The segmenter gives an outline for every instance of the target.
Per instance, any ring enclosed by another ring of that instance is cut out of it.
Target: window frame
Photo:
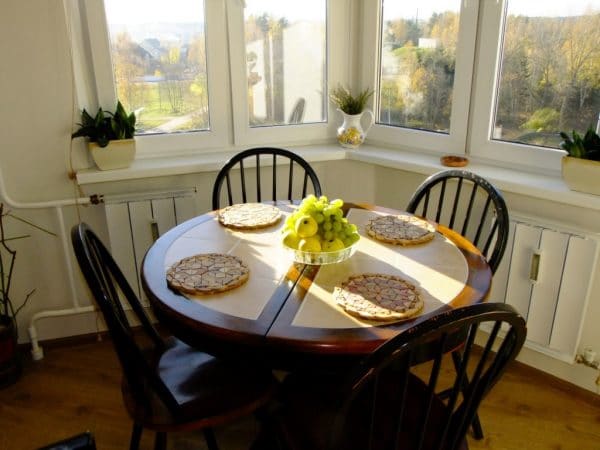
[[[325,122],[257,127],[249,127],[249,108],[247,94],[247,81],[245,47],[243,0],[228,0],[228,25],[231,45],[229,49],[232,84],[232,98],[236,100],[232,105],[234,144],[239,145],[304,144],[330,141],[335,135],[335,130],[341,123],[336,123],[336,113],[328,100],[327,116]],[[350,36],[350,26],[353,9],[350,0],[325,0],[326,4],[326,90],[339,83],[348,85],[348,62],[351,58],[352,52],[351,39],[336,39],[334,43],[332,37]]]
[[[517,161],[520,168],[558,175],[561,167],[561,158],[566,153],[562,150],[491,139],[495,116],[496,99],[498,94],[499,74],[501,65],[503,33],[507,0],[502,0],[494,2],[483,2],[480,15],[480,29],[477,55],[475,69],[476,74],[473,92],[472,118],[470,126],[471,133],[469,143],[470,155],[485,160],[489,160],[510,167],[514,167]]]
[[[369,133],[368,141],[411,151],[420,150],[436,154],[451,153],[466,154],[467,128],[469,113],[474,60],[475,56],[475,44],[477,28],[478,1],[467,2],[461,1],[458,41],[463,45],[457,45],[455,78],[452,99],[452,109],[450,121],[450,129],[448,134],[375,123]],[[374,114],[379,109],[378,98],[380,75],[381,51],[381,29],[383,18],[383,0],[364,0],[363,5],[363,32],[361,58],[362,62],[361,86],[374,88],[373,105]],[[377,51],[373,52],[374,47]]]
[[[226,44],[227,40],[225,21],[225,4],[218,0],[198,0],[204,2],[205,16],[205,39],[206,45],[209,118],[209,130],[164,134],[136,135],[136,152],[142,157],[167,155],[172,156],[202,152],[228,145],[231,129],[229,109],[229,102],[224,100],[230,98],[229,81],[223,81],[223,73],[229,73]],[[112,111],[117,101],[107,22],[104,1],[84,0],[82,17],[89,39],[90,62],[94,76],[96,101],[98,105]]]

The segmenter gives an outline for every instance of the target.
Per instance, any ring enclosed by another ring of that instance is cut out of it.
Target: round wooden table
[[[291,254],[282,248],[280,234],[283,220],[273,227],[252,231],[231,230],[220,225],[214,212],[197,217],[175,227],[159,238],[147,252],[142,268],[142,283],[157,318],[170,332],[190,345],[223,357],[258,359],[274,368],[293,369],[306,366],[337,367],[369,353],[389,338],[418,323],[443,311],[484,301],[491,286],[492,274],[484,257],[468,240],[451,230],[438,225],[435,239],[429,243],[412,246],[399,246],[380,242],[367,236],[363,226],[376,215],[396,214],[400,211],[364,204],[347,205],[347,218],[358,226],[361,234],[357,252],[349,259],[337,264],[318,266],[293,263]],[[365,321],[350,316],[334,303],[331,294],[335,285],[356,273],[384,273],[401,276],[418,285],[424,294],[425,306],[421,314],[410,320],[388,324]],[[201,296],[182,295],[170,289],[166,281],[166,269],[184,257],[209,252],[228,253],[238,256],[251,267],[249,280],[243,286],[221,294]],[[285,215],[293,210],[291,205],[277,204]]]

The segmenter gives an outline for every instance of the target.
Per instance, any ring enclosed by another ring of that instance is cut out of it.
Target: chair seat
[[[136,402],[125,379],[122,385],[123,397],[129,414],[135,422],[157,431],[181,431],[221,425],[251,413],[270,399],[279,385],[269,369],[238,367],[233,363],[219,359],[191,347],[174,337],[165,340],[166,350],[157,356],[156,371],[174,399],[174,404],[170,407],[164,404],[150,388],[146,394],[147,404]]]
[[[340,381],[345,376],[324,378],[314,375],[294,375],[288,377],[283,386],[281,396],[282,408],[278,415],[278,432],[285,442],[286,448],[297,450],[332,450],[327,445],[341,401],[339,397],[344,391]],[[417,447],[419,423],[424,411],[424,400],[427,388],[423,381],[411,374],[408,382],[405,412],[408,416],[404,429],[401,433],[399,449],[409,450]],[[345,450],[363,450],[368,447],[369,409],[366,405],[368,391],[364,391],[347,414],[347,429],[351,429],[353,433],[348,433],[348,439],[339,447]],[[374,449],[393,449],[394,425],[391,421],[392,414],[379,413],[375,418],[374,437]],[[380,387],[384,392],[379,391],[378,400],[386,403],[377,410],[383,412],[401,407],[396,401],[398,385],[395,376],[391,372]],[[433,426],[447,422],[447,413],[443,401],[436,396],[429,420]],[[438,449],[437,443],[427,441],[430,434],[426,434],[423,450]],[[466,440],[461,443],[460,450],[467,450],[468,446]]]

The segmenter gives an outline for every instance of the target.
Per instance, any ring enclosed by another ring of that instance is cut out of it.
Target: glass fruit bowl
[[[304,264],[319,265],[333,264],[341,262],[351,257],[356,251],[358,246],[359,240],[351,245],[340,250],[328,252],[310,252],[294,249],[284,244],[281,245],[292,254],[295,262]]]

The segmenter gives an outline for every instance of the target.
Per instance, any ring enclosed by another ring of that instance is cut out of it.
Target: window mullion
[[[84,6],[83,13],[85,16],[89,38],[89,48],[93,69],[96,92],[98,105],[104,108],[112,111],[117,100],[114,82],[113,69],[112,61],[110,51],[110,42],[105,10],[103,1],[91,0],[84,0]]]

